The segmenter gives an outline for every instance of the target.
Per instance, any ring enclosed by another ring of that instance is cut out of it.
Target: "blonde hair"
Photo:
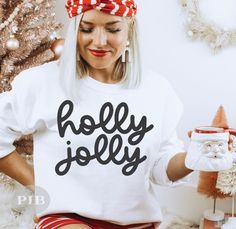
[[[60,71],[59,76],[62,87],[68,97],[76,102],[78,98],[78,93],[79,79],[89,75],[88,66],[87,62],[82,59],[79,54],[79,50],[77,47],[77,37],[79,25],[82,18],[82,14],[78,15],[78,16],[71,19],[68,27],[63,50],[62,55],[60,59]],[[132,57],[132,61],[123,63],[122,62],[120,57],[117,62],[113,74],[113,79],[118,80],[123,83],[124,87],[129,88],[133,88],[138,87],[141,81],[141,70],[139,50],[138,37],[138,31],[136,18],[129,18],[130,20],[129,31],[129,35],[128,35],[130,51],[129,55]],[[79,57],[80,61],[77,61]]]

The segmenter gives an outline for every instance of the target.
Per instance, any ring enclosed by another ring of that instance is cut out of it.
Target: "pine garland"
[[[185,24],[185,28],[187,36],[193,40],[201,40],[206,42],[209,46],[215,53],[219,51],[228,46],[236,44],[236,29],[232,30],[229,30],[222,28],[215,23],[213,22],[207,21],[202,14],[199,7],[199,0],[180,0],[180,3],[183,9],[187,16],[187,20]]]

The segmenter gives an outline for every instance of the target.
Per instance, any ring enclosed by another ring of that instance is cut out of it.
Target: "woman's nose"
[[[102,29],[98,29],[94,35],[93,39],[94,45],[98,47],[103,46],[107,44],[107,37],[106,32]]]

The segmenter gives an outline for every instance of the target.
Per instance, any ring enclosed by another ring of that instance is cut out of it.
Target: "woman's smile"
[[[96,49],[88,49],[90,53],[96,57],[104,57],[111,51]]]

